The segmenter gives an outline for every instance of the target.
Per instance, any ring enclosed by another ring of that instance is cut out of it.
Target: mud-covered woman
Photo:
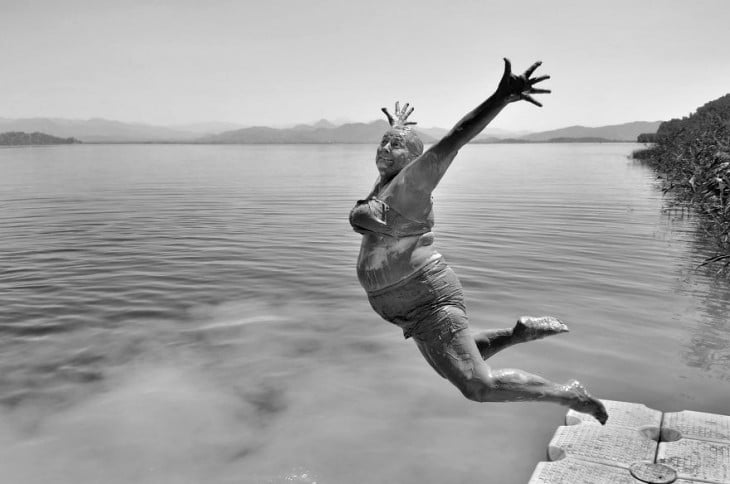
[[[375,159],[379,177],[370,194],[357,202],[350,214],[350,223],[363,237],[357,264],[357,275],[374,310],[386,320],[399,326],[407,339],[411,337],[427,362],[442,376],[447,379],[469,399],[481,402],[536,401],[554,402],[591,415],[604,424],[608,417],[604,405],[576,381],[559,384],[519,369],[493,369],[485,361],[497,352],[512,345],[567,331],[567,327],[558,318],[522,316],[512,328],[490,330],[474,333],[469,328],[461,283],[434,245],[432,194],[461,147],[477,136],[509,103],[524,101],[541,106],[532,96],[551,92],[534,86],[550,76],[532,77],[540,62],[535,63],[521,75],[513,75],[509,60],[504,59],[504,73],[494,93],[460,120],[445,136],[424,152],[422,142],[411,128],[414,123],[407,120],[413,110],[407,104],[401,109],[397,102],[393,115],[383,108],[391,127],[382,138]]]

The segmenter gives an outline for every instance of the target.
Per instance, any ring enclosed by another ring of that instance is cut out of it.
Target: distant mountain
[[[41,132],[60,137],[74,137],[85,142],[140,142],[163,141],[191,141],[202,134],[183,130],[137,123],[127,123],[97,118],[86,120],[76,120],[52,118],[42,118],[8,119],[0,118],[0,131],[12,131]]]
[[[36,132],[31,133],[21,132],[6,132],[4,133],[0,133],[0,145],[5,146],[38,145],[74,144],[81,142],[74,138],[60,138],[48,135],[44,133]]]
[[[51,118],[0,119],[0,132],[39,132],[62,138],[73,137],[84,142],[118,143],[151,142],[177,142],[249,144],[340,143],[376,143],[388,127],[387,121],[381,120],[365,123],[347,123],[339,125],[324,118],[311,124],[300,124],[290,128],[254,127],[244,128],[234,123],[210,122],[171,126],[160,126],[138,123],[127,123],[103,119],[78,120]],[[640,133],[655,133],[661,122],[635,122],[617,125],[598,127],[577,126],[535,133],[515,132],[494,128],[488,128],[476,138],[474,142],[513,142],[518,138],[521,142],[571,141],[575,139],[600,139],[612,141],[635,141]],[[427,128],[416,126],[416,130],[425,144],[433,143],[444,136],[449,130],[437,127]]]
[[[612,141],[630,141],[635,142],[639,134],[646,133],[655,133],[662,121],[648,122],[639,121],[628,123],[598,127],[573,126],[555,130],[532,133],[520,138],[529,141],[549,141],[562,138],[566,139],[581,138],[599,138]]]
[[[322,119],[312,124],[299,124],[291,128],[297,130],[312,131],[318,129],[328,129],[335,128],[337,125],[325,119]]]
[[[516,138],[530,134],[530,131],[511,131],[498,128],[492,128],[488,127],[474,139],[478,142],[491,142],[499,139],[512,138]],[[436,139],[440,139],[450,131],[447,129],[437,127],[427,128],[418,127],[418,131],[429,135]]]
[[[602,143],[613,142],[617,140],[614,140],[597,137],[582,137],[572,138],[561,137],[557,138],[552,138],[546,141],[549,143]]]
[[[225,131],[240,129],[246,126],[238,123],[224,122],[214,122],[206,122],[192,123],[168,126],[166,127],[177,131],[185,132],[189,134],[206,135],[219,133]]]
[[[335,126],[328,122],[319,122],[315,125],[299,125],[293,128],[280,129],[265,127],[255,127],[225,132],[217,135],[205,137],[197,140],[202,143],[241,144],[333,144],[378,143],[389,126],[385,120],[378,120],[368,123],[350,123],[339,126]],[[424,143],[431,143],[437,140],[424,132],[418,133]]]

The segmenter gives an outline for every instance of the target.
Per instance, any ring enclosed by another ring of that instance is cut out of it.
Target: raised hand
[[[505,65],[504,69],[504,73],[497,89],[497,93],[505,96],[508,102],[513,102],[521,100],[525,100],[542,108],[542,104],[534,99],[531,94],[546,94],[551,92],[551,90],[535,88],[534,85],[542,81],[549,79],[549,75],[532,78],[533,72],[541,65],[541,61],[536,62],[526,70],[524,74],[517,76],[512,73],[510,60],[504,58]]]
[[[409,103],[405,104],[401,110],[400,105],[398,101],[396,101],[395,106],[395,117],[388,112],[387,108],[384,107],[380,109],[386,116],[388,120],[391,127],[401,127],[418,124],[416,122],[408,121],[406,120],[414,110],[412,106],[409,110]]]

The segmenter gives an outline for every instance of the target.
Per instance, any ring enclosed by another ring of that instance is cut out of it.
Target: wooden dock
[[[608,410],[609,418],[607,425],[603,427],[592,417],[569,410],[566,416],[566,425],[558,428],[548,446],[548,462],[539,462],[528,484],[627,484],[644,483],[667,484],[671,483],[684,484],[701,483],[730,484],[730,416],[687,411],[666,413],[636,403],[602,400]]]

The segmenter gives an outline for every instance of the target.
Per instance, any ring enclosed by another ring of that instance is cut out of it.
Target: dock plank
[[[658,428],[661,424],[662,418],[662,412],[650,408],[642,404],[638,403],[627,402],[608,400],[601,400],[604,404],[610,417],[607,426],[614,427],[616,426],[637,429],[643,427],[654,426]],[[565,421],[567,425],[587,424],[602,425],[595,418],[587,414],[577,412],[573,410],[568,410]]]
[[[687,438],[699,440],[705,440],[730,443],[730,416],[690,411],[685,410],[681,412],[667,413],[664,416],[663,427],[678,430],[681,434],[682,438]]]
[[[607,427],[591,425],[560,426],[548,446],[548,457],[553,461],[566,457],[572,457],[584,460],[626,468],[636,461],[653,462],[657,449],[657,442],[642,435],[638,430],[620,427]]]
[[[529,484],[579,483],[604,484],[642,484],[642,482],[632,477],[627,469],[570,458],[566,458],[555,462],[540,462],[537,466],[530,479]]]
[[[603,400],[610,415],[605,427],[592,417],[569,410],[566,415],[566,426],[559,426],[548,445],[548,462],[538,462],[529,484],[556,484],[560,483],[581,484],[632,484],[644,482],[637,477],[667,483],[676,476],[675,484],[730,484],[730,416],[692,411],[665,413],[638,403]],[[651,474],[646,474],[646,469],[651,469]]]
[[[730,484],[730,442],[726,443],[689,439],[681,439],[674,442],[660,443],[657,458],[657,462],[665,464],[675,469],[679,477],[702,482],[717,484]]]

